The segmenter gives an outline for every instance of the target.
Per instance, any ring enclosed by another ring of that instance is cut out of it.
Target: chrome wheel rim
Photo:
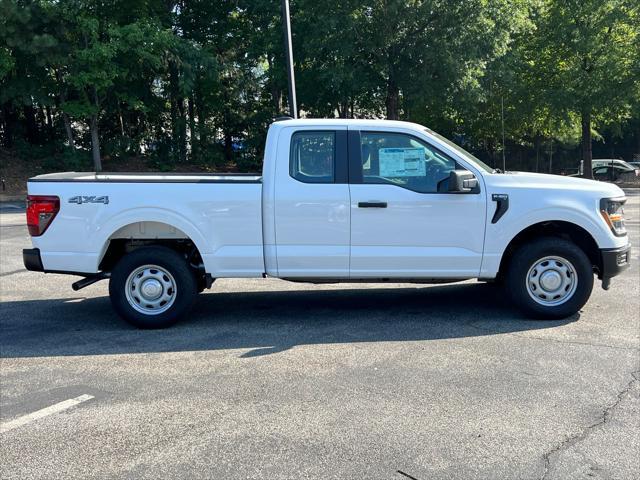
[[[545,306],[558,306],[568,301],[574,294],[577,288],[578,280],[574,266],[567,259],[557,256],[547,256],[535,262],[529,270],[526,279],[526,284],[527,290],[531,298],[539,304]]]
[[[128,303],[137,311],[146,315],[157,315],[166,311],[172,306],[175,301],[177,292],[176,283],[171,273],[162,267],[155,265],[145,265],[138,268],[131,273],[125,283],[125,292]]]

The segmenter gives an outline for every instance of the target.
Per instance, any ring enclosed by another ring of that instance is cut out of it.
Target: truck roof
[[[316,125],[339,126],[375,126],[379,127],[382,126],[417,129],[424,129],[425,127],[415,123],[402,121],[378,119],[355,119],[333,118],[327,119],[306,118],[302,119],[293,119],[279,120],[271,125],[284,126],[303,126]]]

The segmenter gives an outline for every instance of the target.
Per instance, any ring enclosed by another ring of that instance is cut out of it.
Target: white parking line
[[[66,400],[18,418],[0,425],[0,433],[4,433],[44,417],[57,413],[94,398],[92,395],[85,394],[74,398]]]

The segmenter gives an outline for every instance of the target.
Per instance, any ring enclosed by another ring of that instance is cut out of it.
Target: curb
[[[22,205],[26,204],[26,195],[10,195],[0,194],[0,204],[9,203],[18,203]]]

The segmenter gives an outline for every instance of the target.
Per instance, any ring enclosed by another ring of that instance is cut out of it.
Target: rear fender
[[[118,230],[129,225],[141,222],[156,222],[165,224],[177,229],[184,233],[195,245],[201,255],[212,253],[208,243],[203,235],[197,228],[197,227],[180,215],[170,210],[153,208],[140,208],[121,213],[110,219],[90,236],[90,240],[95,245],[101,245],[96,270],[106,252],[111,238]]]

